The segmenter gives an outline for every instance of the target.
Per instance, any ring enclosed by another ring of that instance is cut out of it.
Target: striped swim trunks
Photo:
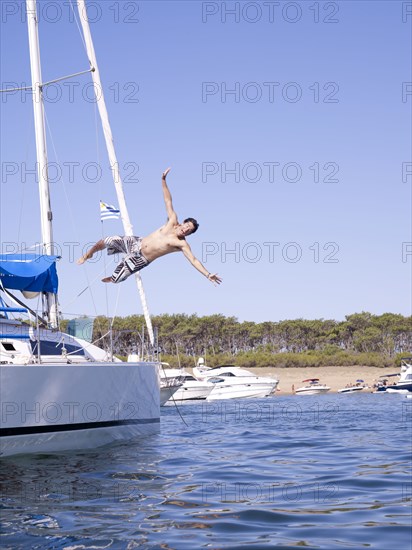
[[[104,239],[108,255],[119,253],[127,254],[124,258],[116,267],[111,277],[112,283],[119,283],[123,281],[133,274],[139,271],[145,267],[150,263],[141,252],[141,248],[142,238],[135,236],[114,236]]]

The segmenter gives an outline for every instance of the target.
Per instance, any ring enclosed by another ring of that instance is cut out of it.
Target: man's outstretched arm
[[[177,215],[173,207],[171,194],[166,182],[166,178],[171,169],[172,168],[167,168],[162,175],[162,185],[163,195],[165,203],[168,219],[168,221],[172,221],[173,223],[177,223]]]
[[[185,241],[182,247],[182,252],[192,265],[194,267],[203,275],[206,277],[212,282],[216,284],[220,284],[223,280],[216,274],[211,274],[203,265],[193,254],[190,247]]]

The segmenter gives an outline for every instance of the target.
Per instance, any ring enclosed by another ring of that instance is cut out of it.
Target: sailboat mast
[[[102,123],[104,136],[115,187],[125,235],[129,236],[133,235],[133,227],[128,212],[117,158],[114,146],[114,142],[104,97],[103,89],[90,30],[85,2],[85,0],[77,0],[77,5],[90,64],[92,68],[92,77],[94,85],[94,90],[97,104]],[[154,345],[154,334],[141,278],[138,272],[135,276],[151,344]]]
[[[37,162],[37,168],[39,187],[41,222],[43,249],[44,254],[54,255],[54,250],[52,224],[52,214],[50,198],[48,175],[48,166],[44,111],[41,68],[36,0],[26,0],[26,5],[30,54],[31,73],[32,81],[32,91],[34,115]],[[57,298],[55,294],[47,293],[46,297],[47,301],[47,309],[46,314],[48,318],[50,326],[55,329],[58,325],[58,319]]]

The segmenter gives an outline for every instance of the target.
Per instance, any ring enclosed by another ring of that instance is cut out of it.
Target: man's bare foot
[[[85,255],[81,257],[75,262],[79,265],[82,265],[87,259],[86,255]]]
[[[111,277],[106,277],[102,279],[102,282],[106,283],[110,283],[111,281]]]

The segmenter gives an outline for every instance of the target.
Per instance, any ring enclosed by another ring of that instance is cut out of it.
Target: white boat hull
[[[186,387],[182,387],[177,390],[172,397],[171,401],[195,400],[205,400],[209,395],[214,388],[207,384],[203,385],[199,385],[191,387],[190,386]]]
[[[211,368],[205,366],[203,362],[199,362],[197,367],[193,369],[193,374],[200,379],[205,380],[213,385],[213,389],[207,399],[207,401],[230,399],[259,398],[266,397],[274,393],[279,382],[276,378],[264,377],[257,376],[253,373],[245,369],[232,365],[223,365],[219,367]]]
[[[324,388],[305,388],[297,389],[295,393],[298,395],[308,395],[323,394],[328,392],[332,388],[326,387]]]
[[[168,401],[169,399],[173,400],[174,399],[174,395],[178,390],[181,386],[181,384],[178,385],[166,386],[160,388],[160,406],[164,406]]]
[[[127,440],[136,436],[156,433],[160,430],[159,384],[158,369],[156,363],[131,363],[123,364],[92,363],[65,365],[0,365],[1,420],[0,425],[0,457],[24,453],[40,453],[94,448],[114,442]]]
[[[366,388],[362,387],[358,387],[354,386],[356,387],[343,388],[338,390],[338,393],[355,393],[361,391],[362,391]]]
[[[231,385],[224,385],[216,384],[209,396],[207,397],[207,401],[221,400],[226,399],[255,398],[260,398],[269,396],[275,389],[278,381],[274,380],[273,383],[265,384],[259,384],[245,385],[241,384]]]

